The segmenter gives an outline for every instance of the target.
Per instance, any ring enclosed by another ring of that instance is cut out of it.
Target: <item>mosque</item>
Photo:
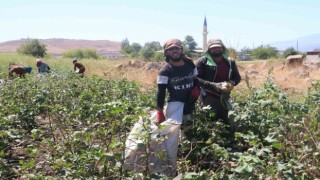
[[[204,20],[203,29],[202,36],[203,34],[203,40],[202,49],[196,49],[191,51],[192,56],[196,57],[200,57],[203,53],[204,52],[206,51],[208,47],[207,46],[207,41],[208,41],[207,37],[208,33],[207,28],[207,21],[205,16]]]
[[[202,48],[203,46],[202,52],[204,52],[207,48],[207,37],[208,33],[207,29],[207,25],[206,16],[204,20],[203,31],[203,44]]]

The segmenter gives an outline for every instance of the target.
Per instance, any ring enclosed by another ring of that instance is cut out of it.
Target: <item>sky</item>
[[[215,38],[221,39],[228,47],[232,47],[238,50],[244,47],[254,48],[260,45],[265,45],[271,42],[291,40],[313,34],[320,34],[319,14],[320,0],[314,0],[225,0],[163,0],[159,1],[147,0],[58,0],[51,1],[39,0],[0,0],[0,42],[28,38],[45,39],[54,38],[100,40],[122,41],[126,37],[130,43],[136,42],[142,45],[147,42],[158,41],[161,45],[170,38],[177,38],[184,41],[185,36],[190,35],[194,38],[200,48],[202,48],[202,36],[204,16],[207,20],[208,30],[208,39]]]

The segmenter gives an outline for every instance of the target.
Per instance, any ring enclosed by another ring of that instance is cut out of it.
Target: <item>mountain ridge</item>
[[[50,38],[48,39],[37,39],[43,44],[47,45],[47,52],[54,55],[58,55],[58,56],[62,54],[62,52],[74,49],[94,49],[98,52],[103,52],[101,53],[110,52],[117,52],[117,53],[121,51],[121,42],[116,41],[104,40],[95,40],[77,39],[55,38]],[[271,46],[276,48],[281,51],[291,47],[298,50],[303,52],[312,51],[316,49],[320,49],[320,34],[313,34],[294,39],[285,41],[278,41],[267,43]],[[22,43],[23,43],[30,39],[24,38],[23,39],[0,42],[0,52],[16,52],[16,49],[20,47]]]
[[[308,51],[312,51],[320,48],[320,34],[312,34],[310,35],[309,35],[298,38],[292,40],[284,41],[278,41],[269,43],[270,46],[275,47],[279,50],[284,50],[288,48],[292,47],[297,50],[298,48],[298,51],[306,52]]]
[[[51,39],[38,39],[41,43],[45,44],[47,49],[47,52],[54,55],[60,55],[65,51],[71,50],[74,49],[94,49],[99,52],[120,52],[121,48],[121,42],[106,40],[95,40],[75,39],[53,38],[49,38]],[[14,40],[3,42],[0,43],[0,52],[16,52],[17,48],[18,48],[22,45],[21,44],[29,40],[30,39],[22,39],[18,40]]]

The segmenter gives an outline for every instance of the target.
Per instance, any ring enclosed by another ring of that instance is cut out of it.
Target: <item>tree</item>
[[[275,57],[277,56],[277,52],[276,48],[268,46],[261,46],[255,49],[253,49],[252,54],[255,58],[262,59],[266,59],[270,58]]]
[[[283,52],[283,57],[285,57],[285,58],[291,55],[296,55],[299,53],[292,47],[288,48]]]
[[[138,57],[139,55],[139,53],[142,47],[139,43],[132,43],[131,48],[132,52],[131,50],[131,57]]]
[[[129,41],[126,37],[125,39],[121,41],[121,48],[122,50],[125,46],[130,45]]]
[[[35,57],[44,57],[46,54],[47,49],[45,44],[41,44],[38,39],[32,39],[34,40],[29,40],[21,45],[17,50],[18,53],[22,54],[31,55]]]
[[[131,54],[132,51],[130,45],[129,41],[126,37],[125,39],[121,41],[121,53],[127,55]]]
[[[130,57],[138,57],[139,55],[139,53],[142,47],[139,43],[132,43],[132,45],[124,43],[126,44],[122,47],[121,52],[126,55]]]
[[[132,47],[130,45],[126,45],[121,48],[121,53],[126,55],[129,56],[130,56],[133,51]]]
[[[140,54],[142,58],[149,60],[154,57],[156,51],[161,50],[162,48],[159,42],[153,41],[151,42],[149,42],[145,43],[144,47],[140,50]]]
[[[181,43],[183,44],[183,48],[184,54],[185,54],[190,57],[194,57],[194,55],[190,52],[196,49],[197,45],[197,44],[192,36],[188,35],[184,38],[186,39]]]
[[[188,35],[185,37],[185,40],[183,42],[184,51],[187,52],[191,51],[196,49],[197,45],[197,44],[192,36]]]

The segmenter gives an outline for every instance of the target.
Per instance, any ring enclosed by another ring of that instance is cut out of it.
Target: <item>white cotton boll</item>
[[[223,90],[226,90],[228,87],[228,83],[227,82],[223,82],[222,84],[221,82],[221,86]]]
[[[228,85],[228,83],[226,82],[222,82],[222,86],[225,87],[229,86]]]

